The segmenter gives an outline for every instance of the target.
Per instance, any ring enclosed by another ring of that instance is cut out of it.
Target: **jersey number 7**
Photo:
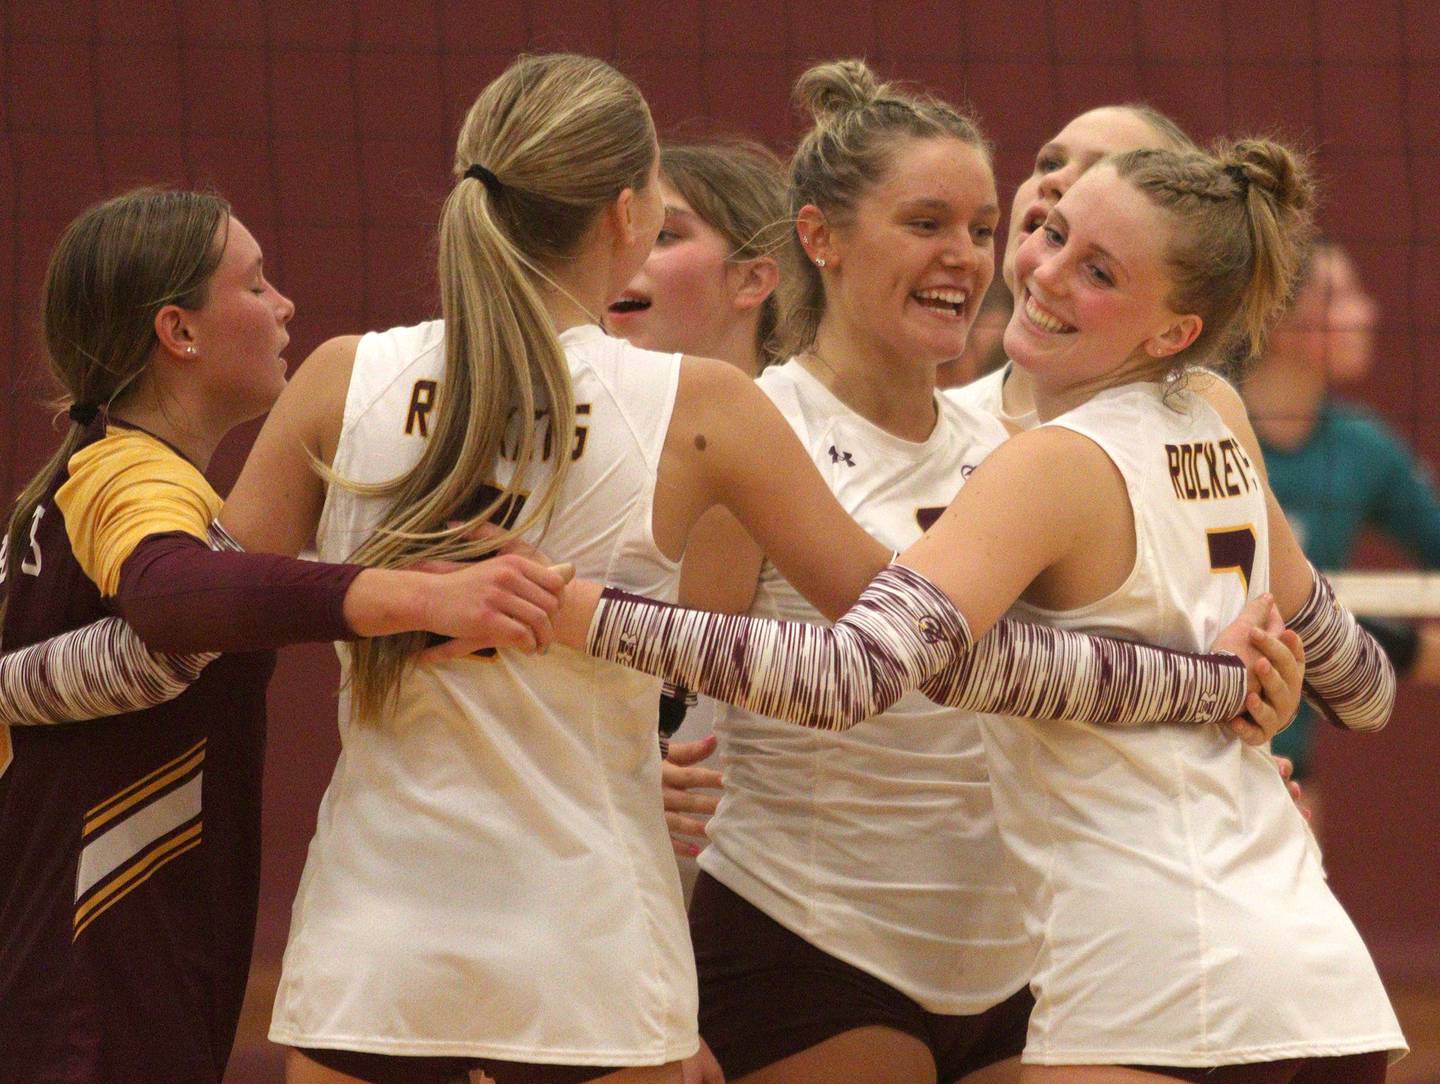
[[[1233,572],[1239,575],[1248,596],[1257,550],[1257,540],[1253,525],[1212,529],[1206,530],[1211,573],[1222,574]]]

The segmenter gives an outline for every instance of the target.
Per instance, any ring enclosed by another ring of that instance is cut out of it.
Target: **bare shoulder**
[[[762,396],[752,379],[735,366],[717,359],[686,354],[682,359],[680,382],[680,396],[700,402],[725,404],[736,400],[743,401],[746,396]]]
[[[1222,376],[1207,369],[1196,369],[1187,376],[1189,389],[1214,408],[1224,424],[1230,429],[1257,467],[1268,488],[1268,475],[1258,437],[1251,422],[1247,406],[1237,388]]]
[[[717,440],[739,452],[748,436],[758,436],[774,407],[752,379],[733,365],[711,358],[685,355],[683,359],[668,439],[670,450],[687,459],[713,446]]]
[[[1008,439],[988,456],[974,476],[993,466],[1003,466],[1006,472],[1045,482],[1056,480],[1057,476],[1088,475],[1110,463],[1109,457],[1099,445],[1080,433],[1060,425],[1043,425],[1036,428],[1018,433]]]
[[[1061,426],[1046,425],[1014,435],[994,451],[971,476],[961,493],[973,490],[975,497],[1004,503],[1022,515],[1038,520],[1070,521],[1074,525],[1088,518],[1103,504],[1113,504],[1117,509],[1128,508],[1128,493],[1121,472],[1102,447],[1083,434]]]
[[[1230,426],[1237,419],[1244,419],[1248,425],[1248,415],[1244,401],[1235,385],[1219,374],[1209,369],[1195,369],[1190,372],[1186,378],[1189,389],[1212,406]]]
[[[297,437],[308,450],[325,463],[332,463],[343,420],[345,403],[358,346],[361,336],[347,335],[329,339],[313,350],[295,372],[271,414],[278,429],[293,438]]]
[[[362,335],[345,335],[328,339],[313,350],[298,368],[291,380],[291,386],[299,386],[311,392],[319,391],[338,384],[342,392],[347,388]]]

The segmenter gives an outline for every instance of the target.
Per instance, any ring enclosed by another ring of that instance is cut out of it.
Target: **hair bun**
[[[1306,156],[1280,143],[1266,139],[1242,139],[1221,151],[1220,158],[1227,171],[1242,172],[1251,187],[1260,189],[1279,207],[1291,212],[1307,213],[1314,209],[1315,197],[1314,184]]]
[[[866,106],[880,97],[885,87],[862,59],[850,58],[821,63],[805,71],[796,82],[793,94],[795,103],[810,113],[817,122]]]

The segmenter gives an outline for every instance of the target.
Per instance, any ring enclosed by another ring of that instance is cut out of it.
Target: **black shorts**
[[[1034,998],[1025,987],[1000,1004],[975,1016],[935,1014],[879,979],[816,948],[702,871],[696,883],[689,916],[699,975],[700,1030],[729,1080],[743,1076],[847,1031],[869,1026],[883,1026],[915,1037],[927,1046],[935,1060],[938,1081],[949,1082],[996,1062],[1021,1054]]]
[[[1209,1068],[1180,1068],[1148,1065],[1131,1067],[1193,1084],[1383,1084],[1387,1075],[1388,1053],[1383,1051],[1355,1055],[1314,1057]]]
[[[306,1057],[325,1067],[373,1084],[468,1084],[468,1073],[477,1070],[483,1071],[498,1084],[580,1084],[617,1071],[619,1067],[548,1065],[502,1061],[488,1058],[395,1056],[342,1050],[296,1048]]]

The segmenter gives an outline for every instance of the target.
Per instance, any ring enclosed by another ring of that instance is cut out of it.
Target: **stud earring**
[[[820,257],[815,259],[815,265],[819,268],[824,268],[826,265],[826,260],[822,257]]]
[[[197,349],[192,345],[185,347],[185,354],[192,357],[197,355]]]

